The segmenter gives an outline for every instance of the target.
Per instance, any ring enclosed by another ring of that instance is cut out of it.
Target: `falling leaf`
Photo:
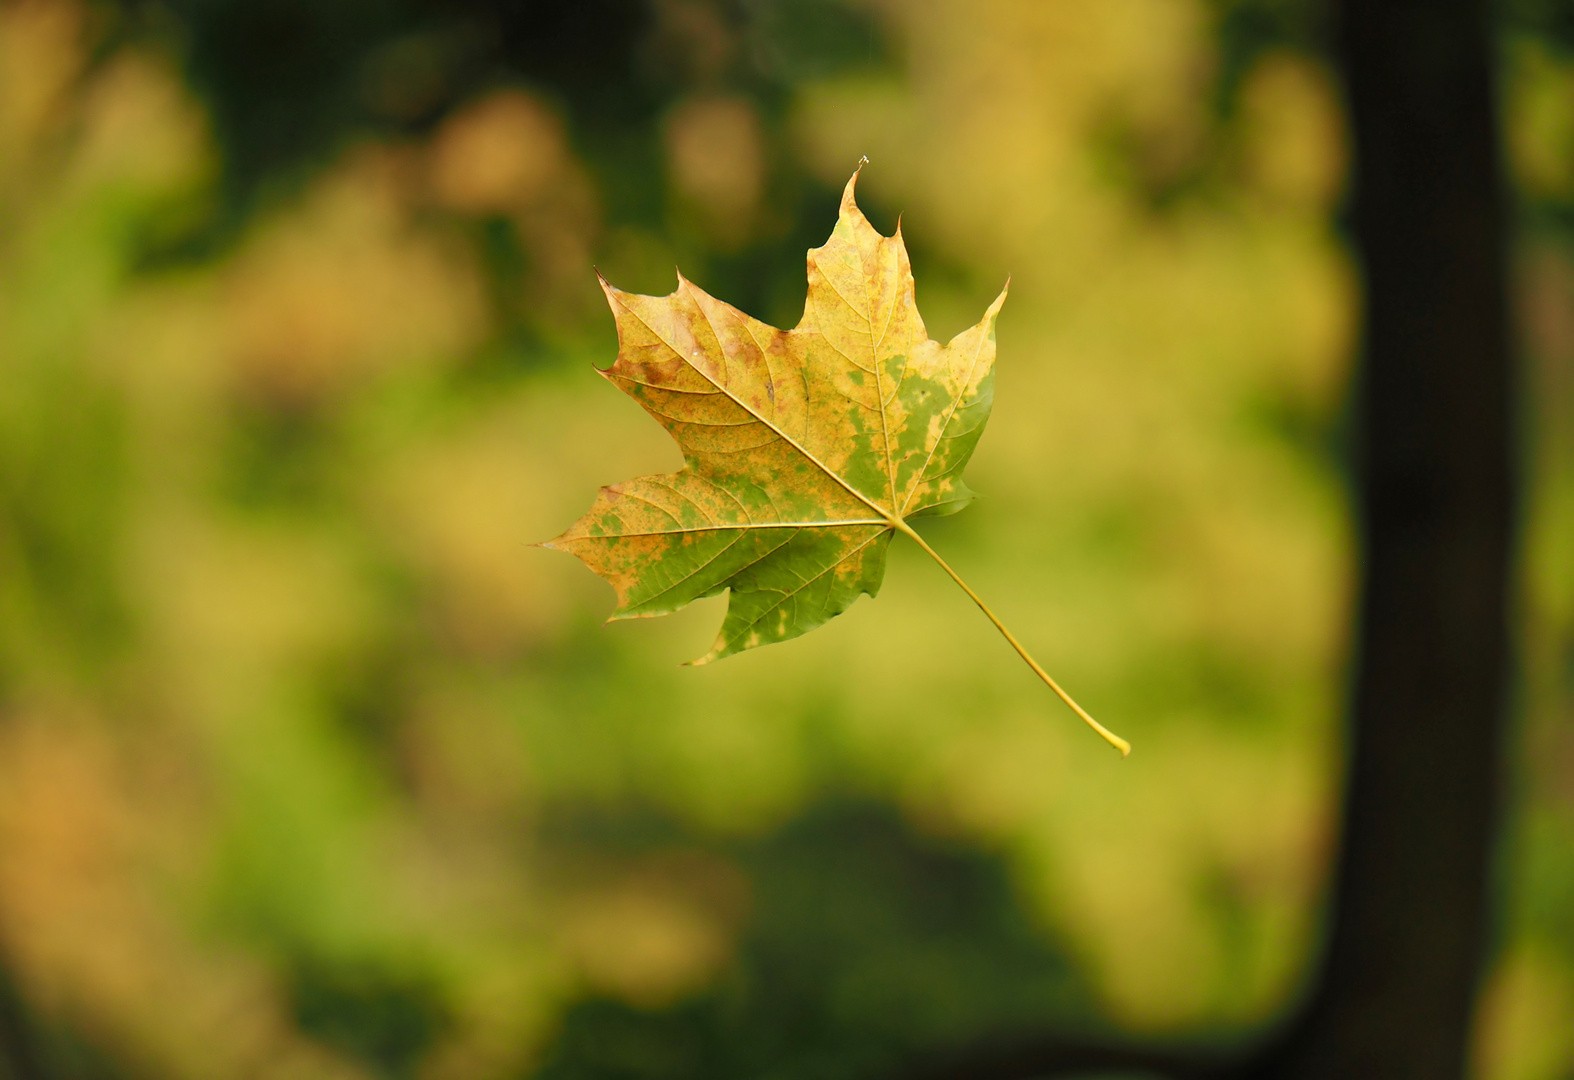
[[[589,513],[546,546],[572,553],[615,587],[615,619],[669,614],[700,598],[730,591],[729,608],[713,648],[698,664],[806,633],[846,610],[863,593],[875,596],[883,578],[887,545],[898,532],[920,545],[972,599],[1046,685],[1124,755],[1130,745],[1098,724],[1055,683],[984,603],[908,523],[914,516],[954,514],[974,498],[961,476],[992,407],[995,325],[1005,290],[978,323],[943,346],[929,338],[915,304],[913,276],[901,234],[884,238],[865,219],[854,199],[856,172],[845,189],[835,230],[827,244],[808,253],[808,294],[804,317],[793,331],[775,329],[714,298],[680,276],[677,290],[665,298],[628,294],[601,280],[617,323],[620,346],[615,364],[600,373],[636,400],[677,439],[687,461],[684,470],[603,487]]]

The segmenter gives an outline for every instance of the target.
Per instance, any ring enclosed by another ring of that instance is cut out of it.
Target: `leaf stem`
[[[1054,693],[1088,725],[1124,756],[1129,755],[1131,747],[1129,742],[1108,730],[1095,720],[1062,689],[1056,682],[1032,657],[983,600],[915,530],[903,520],[897,519],[892,522],[895,528],[909,536],[936,561],[939,565],[975,603],[1018,654]]]

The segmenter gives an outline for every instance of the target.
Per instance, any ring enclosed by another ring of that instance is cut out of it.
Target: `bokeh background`
[[[1219,1046],[1250,1040],[1294,1004],[1309,975],[1334,837],[1354,563],[1344,455],[1359,286],[1341,225],[1348,139],[1315,5],[1261,0],[588,0],[584,4],[0,0],[0,942],[5,992],[53,1076],[307,1079],[854,1078],[988,1034],[1049,1030]],[[902,214],[926,321],[939,340],[972,323],[1009,274],[994,416],[969,475],[987,499],[923,530],[1082,703],[1137,746],[1124,763],[1055,702],[937,567],[897,542],[882,594],[808,637],[697,670],[724,599],[667,618],[604,626],[611,591],[571,558],[526,546],[562,531],[603,483],[680,464],[664,433],[591,371],[617,348],[592,265],[625,290],[667,293],[677,267],[709,292],[784,327],[803,310],[803,252],[829,234],[841,185],[865,154],[859,201],[886,233]],[[1514,284],[1526,368],[1524,520],[1512,795],[1499,858],[1499,918],[1474,1041],[1481,1080],[1568,1080],[1574,1070],[1574,16],[1556,3],[1507,8],[1499,36],[1506,134],[1517,203]]]

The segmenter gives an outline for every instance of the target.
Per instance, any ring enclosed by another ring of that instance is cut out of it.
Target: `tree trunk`
[[[1354,140],[1354,235],[1365,284],[1366,307],[1358,395],[1357,473],[1363,561],[1343,842],[1336,877],[1325,970],[1306,1018],[1266,1075],[1288,1078],[1360,1076],[1439,1079],[1462,1076],[1484,938],[1509,670],[1508,606],[1514,498],[1513,381],[1505,280],[1504,206],[1489,18],[1484,0],[1347,0],[1339,12],[1336,50],[1345,81]]]

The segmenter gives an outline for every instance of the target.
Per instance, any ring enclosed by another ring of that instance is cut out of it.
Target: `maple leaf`
[[[672,434],[684,453],[685,469],[603,487],[588,514],[544,546],[570,552],[613,585],[618,597],[613,619],[669,614],[697,599],[731,591],[727,613],[713,648],[696,665],[809,632],[880,588],[890,538],[900,532],[919,544],[969,595],[1017,652],[1061,699],[1124,755],[1130,745],[1098,724],[1040,667],[985,603],[908,523],[915,516],[955,513],[975,497],[960,476],[987,421],[992,403],[996,320],[1007,293],[1004,289],[979,322],[943,346],[929,338],[916,306],[914,282],[900,227],[892,238],[879,235],[855,204],[856,171],[844,190],[837,224],[827,244],[808,253],[808,294],[803,318],[792,331],[778,330],[708,295],[680,275],[677,290],[664,298],[624,293],[600,279],[618,325],[619,353],[613,366],[599,372],[633,398]]]

